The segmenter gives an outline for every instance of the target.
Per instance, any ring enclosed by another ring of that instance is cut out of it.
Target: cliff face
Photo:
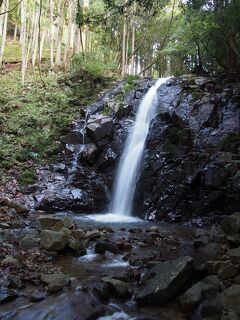
[[[172,79],[171,85],[160,88],[159,93],[159,114],[154,120],[148,138],[144,163],[142,173],[138,184],[136,196],[136,204],[140,202],[139,211],[144,213],[147,218],[163,218],[174,221],[194,219],[199,221],[206,219],[216,219],[216,215],[229,214],[239,209],[240,191],[240,137],[239,133],[240,85],[236,78],[230,77],[216,78],[190,78]]]
[[[240,191],[240,136],[239,132],[240,124],[240,80],[233,76],[222,75],[217,77],[190,77],[173,78],[158,90],[159,102],[158,113],[152,123],[147,140],[141,175],[137,185],[135,197],[135,213],[150,219],[164,219],[174,221],[183,221],[194,220],[200,223],[210,219],[215,219],[218,215],[229,214],[239,209]],[[123,82],[118,82],[113,89],[107,92],[95,103],[87,108],[83,117],[74,123],[66,139],[66,148],[59,154],[59,162],[49,168],[40,171],[40,184],[36,195],[39,200],[38,207],[52,211],[71,210],[78,212],[99,212],[105,209],[111,198],[114,177],[127,134],[133,123],[134,116],[141,99],[154,82],[150,78],[135,82],[130,86]],[[45,176],[51,176],[51,184]]]

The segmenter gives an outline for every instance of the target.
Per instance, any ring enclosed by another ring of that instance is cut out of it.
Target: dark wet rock
[[[5,199],[1,199],[1,203],[9,208],[11,208],[15,209],[17,213],[22,214],[23,214],[29,211],[29,209],[19,200],[15,199],[3,198]]]
[[[111,253],[118,254],[119,252],[119,251],[115,244],[111,242],[105,241],[98,241],[95,246],[95,252],[98,254],[105,254],[106,251],[113,252]]]
[[[240,212],[237,212],[232,215],[224,219],[222,223],[221,222],[221,226],[224,232],[228,234],[233,235],[237,233],[240,233]]]
[[[94,230],[90,231],[87,231],[85,236],[87,237],[85,238],[94,239],[99,238],[100,236],[100,231],[98,230]]]
[[[217,276],[213,275],[205,278],[193,286],[184,293],[181,298],[181,306],[184,311],[191,311],[195,306],[199,304],[202,299],[205,298],[211,297],[216,294],[220,291],[222,285],[221,282]]]
[[[40,235],[41,243],[41,247],[46,250],[53,251],[59,251],[65,248],[69,240],[65,234],[61,232],[57,232],[49,230],[43,230]]]
[[[218,272],[219,277],[224,280],[225,279],[229,279],[234,277],[238,274],[239,270],[237,265],[233,264],[229,261],[224,261],[226,262],[222,262],[220,265]]]
[[[0,289],[0,304],[9,302],[17,298],[18,296],[18,295],[17,291],[10,289]]]
[[[110,117],[97,115],[95,116],[91,116],[88,120],[86,130],[88,136],[97,146],[102,147],[108,144],[109,143],[113,133],[113,119]]]
[[[71,279],[69,276],[62,274],[49,274],[45,275],[41,275],[41,281],[48,285],[47,287],[47,291],[52,294],[58,292],[70,284]]]
[[[61,219],[56,217],[52,215],[40,215],[38,218],[38,222],[41,228],[44,229],[50,229],[55,225],[57,224],[55,223],[61,222]]]
[[[80,229],[75,229],[77,230],[73,230],[71,235],[73,239],[80,240],[85,238],[85,234],[84,230]]]
[[[12,256],[8,255],[10,256],[6,256],[2,261],[1,259],[0,265],[3,266],[8,266],[9,264],[9,266],[13,265],[11,266],[19,265],[20,263],[20,261],[16,258]]]
[[[129,283],[125,282],[121,280],[109,277],[105,277],[101,279],[103,280],[102,281],[107,284],[112,292],[113,293],[117,295],[117,296],[121,298],[126,299],[128,298],[130,294],[129,287]]]
[[[153,305],[161,305],[177,296],[185,287],[191,278],[192,276],[192,257],[183,257],[176,260],[163,262],[158,264],[150,269],[143,277],[141,281],[140,286],[136,294],[136,300],[139,302],[148,304]]]
[[[236,285],[234,284],[226,289],[221,293],[214,297],[203,305],[203,307],[202,312],[204,316],[209,316],[214,315],[219,317],[224,313],[223,310],[231,310],[240,317],[240,313],[239,297],[240,293],[240,285]]]
[[[42,291],[33,291],[30,296],[29,299],[32,302],[39,302],[45,299],[46,297],[46,292]]]
[[[70,239],[69,242],[68,246],[75,251],[81,255],[87,254],[86,253],[86,245],[84,241],[74,240],[76,239]]]
[[[26,237],[25,237],[19,242],[21,243],[19,243],[22,248],[27,249],[32,249],[38,247],[40,242],[40,239],[28,236]]]
[[[83,292],[69,292],[66,294],[62,294],[56,297],[51,297],[44,300],[36,304],[31,304],[23,308],[14,309],[10,310],[6,308],[1,308],[0,313],[0,318],[8,320],[30,320],[34,319],[39,320],[51,320],[56,319],[61,320],[72,319],[85,320],[96,319],[105,313],[105,309],[93,295],[89,293]]]
[[[232,249],[229,249],[227,252],[228,255],[232,262],[234,262],[240,264],[240,247]]]

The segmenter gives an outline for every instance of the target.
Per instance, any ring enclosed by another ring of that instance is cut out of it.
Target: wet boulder
[[[120,253],[119,252],[119,251],[115,244],[111,242],[105,241],[98,241],[95,246],[95,252],[98,254],[105,254],[106,251],[108,251],[114,254]]]
[[[66,246],[68,242],[68,237],[62,232],[58,232],[50,230],[45,230],[41,232],[40,236],[41,242],[40,244],[43,249],[50,251],[59,251],[63,250]]]
[[[159,263],[151,268],[142,278],[139,289],[136,294],[136,299],[138,302],[145,303],[151,305],[161,305],[176,297],[185,287],[191,278],[193,269],[192,268],[192,257],[186,256],[178,259]]]
[[[47,290],[50,293],[54,293],[59,291],[70,284],[71,278],[68,276],[64,274],[48,274],[44,275],[41,275],[41,281],[48,285]]]
[[[95,297],[95,296],[87,292],[78,291],[74,292],[69,292],[66,294],[64,293],[58,296],[49,297],[40,302],[36,304],[30,304],[22,308],[17,308],[9,310],[8,306],[1,308],[0,317],[1,319],[16,320],[30,320],[34,319],[41,320],[51,320],[56,319],[61,320],[72,319],[85,320],[96,319],[101,316],[105,314],[105,308]]]
[[[214,295],[220,291],[221,286],[221,282],[217,276],[213,275],[212,275],[205,278],[201,281],[197,283],[189,289],[182,295],[181,300],[181,306],[184,311],[189,311],[199,303],[204,297],[208,297]]]
[[[221,222],[221,227],[225,233],[232,235],[233,234],[240,233],[240,212],[237,212],[224,219],[222,223]]]
[[[100,115],[96,115],[89,118],[86,129],[87,135],[97,146],[102,147],[108,144],[111,140],[113,133],[113,119],[110,117]]]

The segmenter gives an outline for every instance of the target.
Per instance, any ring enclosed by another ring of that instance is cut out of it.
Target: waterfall
[[[132,204],[137,181],[139,177],[141,164],[143,156],[145,143],[149,130],[150,124],[156,113],[156,109],[158,104],[157,91],[158,88],[167,81],[167,78],[162,78],[157,81],[153,87],[151,87],[142,100],[138,109],[134,126],[131,132],[129,133],[120,162],[117,172],[115,188],[111,213],[118,215],[130,216],[132,208]]]

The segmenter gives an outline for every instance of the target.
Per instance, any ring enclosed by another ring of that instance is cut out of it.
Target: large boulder
[[[219,291],[221,287],[221,282],[217,276],[213,275],[212,275],[205,278],[201,281],[197,283],[189,289],[182,295],[181,300],[181,307],[182,307],[184,311],[190,311],[194,307],[205,297],[214,295],[219,292]]]
[[[43,230],[40,235],[41,243],[40,243],[42,248],[49,251],[60,251],[64,249],[68,243],[68,239],[66,235],[62,232],[58,232],[50,230]]]
[[[176,260],[162,262],[152,267],[143,277],[141,281],[140,286],[136,294],[136,301],[144,303],[151,305],[161,305],[170,300],[176,297],[185,287],[191,278],[192,276],[192,258],[188,256],[182,257]]]
[[[97,146],[102,147],[108,144],[110,141],[112,137],[113,131],[113,119],[110,117],[98,115],[89,118],[86,129],[87,135]]]
[[[86,292],[80,291],[76,291],[74,292],[68,292],[67,294],[63,294],[44,299],[44,300],[36,304],[29,304],[22,308],[9,309],[7,305],[5,307],[1,307],[0,315],[0,319],[15,320],[30,320],[34,319],[39,320],[51,320],[55,319],[62,320],[71,319],[84,320],[97,319],[101,316],[105,314],[105,307],[99,303],[99,301],[91,294]]]
[[[240,212],[237,212],[224,219],[222,223],[221,222],[221,227],[225,233],[232,235],[237,234],[235,233],[240,233]]]

